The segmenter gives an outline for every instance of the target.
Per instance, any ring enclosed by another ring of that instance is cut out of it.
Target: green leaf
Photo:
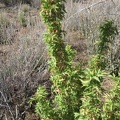
[[[83,85],[84,86],[88,86],[90,84],[90,80],[81,80],[81,81]]]
[[[77,112],[74,113],[75,119],[79,119],[78,118],[80,115],[80,113],[75,113]]]

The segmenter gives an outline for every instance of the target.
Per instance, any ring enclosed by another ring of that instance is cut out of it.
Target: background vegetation
[[[30,7],[29,5],[15,4],[11,7],[7,7],[2,4],[0,6],[0,44],[1,42],[0,49],[0,119],[6,120],[7,119],[18,120],[16,119],[28,120],[39,119],[39,117],[34,114],[34,106],[29,107],[28,101],[35,92],[39,84],[46,86],[48,92],[50,93],[51,82],[49,80],[49,72],[47,69],[48,63],[46,62],[49,58],[46,51],[48,48],[44,45],[43,38],[43,34],[45,30],[45,25],[41,22],[41,18],[39,16],[39,11],[35,8]],[[74,3],[70,0],[65,5],[67,13],[63,21],[62,26],[67,33],[64,39],[65,44],[70,44],[73,48],[77,50],[77,54],[75,55],[73,65],[79,64],[80,62],[84,69],[88,67],[88,61],[97,51],[97,44],[95,46],[96,40],[100,40],[98,36],[100,33],[98,27],[102,24],[105,19],[113,19],[115,26],[116,24],[119,32],[120,26],[120,16],[119,18],[120,11],[119,0],[115,0],[111,1],[111,0],[101,2],[99,1],[90,1],[81,3]],[[109,47],[111,48],[106,56],[108,61],[109,65],[106,69],[110,73],[114,73],[119,71],[120,65],[120,45],[119,40],[120,36],[116,35]],[[108,95],[109,90],[114,93],[118,93],[119,84],[115,83],[115,85],[113,84],[112,79],[119,81],[119,77],[116,77],[107,75],[103,75],[104,80],[102,84],[106,92],[104,93],[108,99],[105,107],[111,102],[109,98],[114,99],[114,96]],[[92,72],[90,77],[88,75],[91,71],[87,70],[85,74],[86,74],[86,81],[94,75],[99,75],[98,72]],[[76,114],[76,120],[80,117],[78,112]],[[115,95],[117,99],[120,97]],[[111,111],[107,107],[108,112]],[[118,104],[118,101],[113,102]],[[94,64],[94,58],[92,62]],[[111,89],[114,85],[114,89]],[[104,98],[100,98],[104,101]],[[84,104],[83,108],[86,106]]]
[[[24,4],[22,3],[27,4],[28,4],[32,6],[33,7],[39,8],[40,6],[40,0],[1,0],[0,2],[5,4],[7,6],[12,6],[18,4]]]

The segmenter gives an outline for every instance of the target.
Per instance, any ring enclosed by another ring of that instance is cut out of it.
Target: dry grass
[[[40,0],[1,0],[0,3],[2,3],[6,6],[12,6],[17,5],[23,3],[21,4],[25,3],[23,4],[28,4],[32,6],[33,7],[37,8],[38,10],[40,7]]]
[[[3,37],[7,37],[7,42],[2,41],[4,42],[0,45],[0,93],[1,91],[0,98],[0,109],[3,109],[0,114],[0,119],[4,120],[5,119],[11,119],[12,116],[12,120],[17,119],[25,119],[25,115],[29,108],[29,106],[27,103],[30,97],[33,95],[37,88],[39,84],[46,84],[46,80],[49,79],[49,75],[47,71],[46,70],[47,66],[46,61],[47,59],[46,48],[43,41],[43,34],[45,30],[45,28],[39,16],[39,12],[35,9],[29,9],[28,11],[24,10],[27,8],[22,8],[27,6],[17,6],[19,7],[14,10],[13,8],[9,8],[9,14],[7,9],[4,10],[4,14],[6,14],[6,17],[9,21],[9,26],[15,26],[11,28],[13,32],[14,31],[15,35],[11,42],[10,41],[12,34],[10,31],[9,34],[4,35]],[[26,22],[26,26],[22,26],[19,20],[18,15],[20,11],[22,12],[26,12],[24,18],[25,16]],[[5,27],[7,33],[8,29],[8,28]],[[6,109],[6,108],[10,108],[11,109]],[[4,26],[2,26],[3,30]],[[0,39],[3,40],[5,39]],[[6,103],[5,101],[6,98]]]

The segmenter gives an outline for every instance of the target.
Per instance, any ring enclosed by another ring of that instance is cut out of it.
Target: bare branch
[[[11,115],[12,119],[13,120],[15,120],[13,114],[9,105],[7,102],[7,101],[3,93],[3,92],[0,91],[1,94],[7,107]],[[5,119],[7,120],[7,118]]]
[[[102,3],[108,0],[103,0],[98,2],[97,2],[89,6],[79,10],[75,13],[65,20],[65,24],[72,18],[76,15],[85,10],[90,9],[90,8]]]
[[[0,107],[6,107],[8,106],[4,105],[0,104]]]

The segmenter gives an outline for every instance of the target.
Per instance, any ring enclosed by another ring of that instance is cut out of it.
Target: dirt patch
[[[87,63],[87,62],[89,58],[87,51],[87,47],[86,40],[84,36],[81,32],[80,30],[75,30],[77,31],[71,30],[73,31],[68,31],[67,34],[67,40],[66,40],[68,45],[69,43],[72,47],[74,49],[78,52],[77,53],[75,56],[75,60],[74,58],[75,62],[80,63],[82,64]]]

